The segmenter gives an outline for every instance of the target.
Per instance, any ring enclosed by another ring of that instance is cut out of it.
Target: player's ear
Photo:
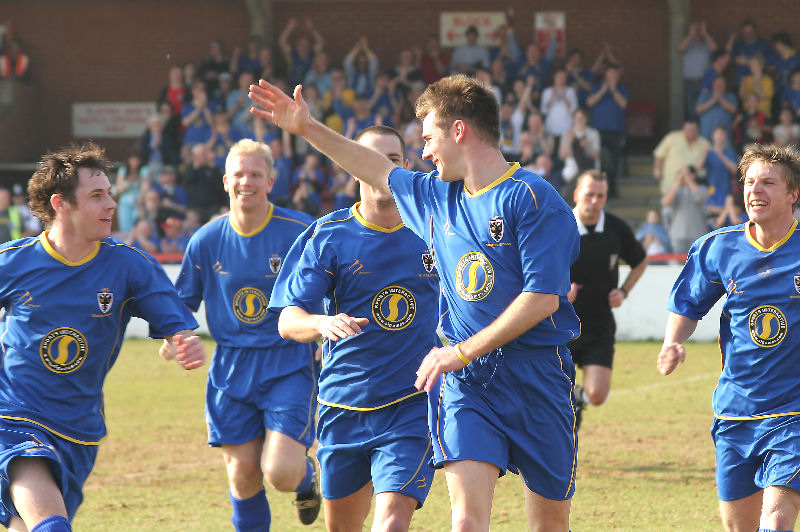
[[[410,164],[408,159],[404,159],[403,162],[403,167],[404,169],[408,169]]]
[[[266,190],[267,194],[271,193],[271,191],[274,185],[275,181],[275,177],[270,175],[267,179],[267,183]]]
[[[224,174],[223,177],[223,187],[226,192],[228,192],[229,189],[228,180],[227,174]]]
[[[57,213],[65,209],[65,201],[63,197],[60,193],[56,193],[51,195],[50,200],[50,204],[54,211]]]
[[[455,139],[457,143],[464,139],[466,132],[467,127],[465,122],[462,120],[455,120],[454,125],[453,123],[453,128],[455,132]]]

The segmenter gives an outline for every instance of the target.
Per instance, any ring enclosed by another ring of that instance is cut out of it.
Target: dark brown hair
[[[110,168],[110,164],[105,155],[105,150],[91,141],[82,145],[72,144],[53,152],[49,152],[42,157],[28,184],[29,208],[46,225],[51,225],[55,217],[55,212],[50,203],[51,197],[55,194],[60,194],[65,200],[74,205],[76,201],[75,191],[79,183],[78,172],[80,168],[96,169],[108,174]]]

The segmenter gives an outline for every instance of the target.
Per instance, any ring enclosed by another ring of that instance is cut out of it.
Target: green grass
[[[714,453],[709,431],[711,420],[710,398],[719,369],[719,353],[716,344],[687,344],[687,362],[669,377],[661,377],[654,368],[659,346],[653,343],[620,343],[617,348],[611,396],[605,405],[585,411],[580,437],[577,491],[572,503],[571,528],[576,531],[635,530],[720,530],[714,482]],[[109,436],[101,447],[97,464],[85,487],[85,499],[74,522],[76,531],[107,531],[111,530],[208,531],[231,530],[227,482],[219,449],[207,448],[203,413],[205,370],[187,372],[155,355],[159,342],[128,340],[106,383],[106,402]],[[493,509],[492,531],[520,531],[526,528],[520,481],[514,474],[498,480]],[[415,515],[411,530],[428,531],[449,530],[449,503],[443,475],[438,474],[424,508]],[[274,531],[324,530],[322,515],[313,526],[303,526],[298,523],[290,494],[269,492]]]

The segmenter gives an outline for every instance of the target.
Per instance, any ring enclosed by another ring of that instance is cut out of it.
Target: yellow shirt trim
[[[359,223],[370,229],[381,232],[387,233],[391,233],[396,231],[404,227],[404,225],[402,222],[392,228],[387,228],[377,225],[366,220],[359,212],[358,208],[361,204],[361,202],[357,202],[350,208],[353,215]]]
[[[100,248],[100,241],[95,242],[95,246],[94,250],[78,262],[73,262],[68,260],[55,250],[50,243],[47,237],[50,231],[46,230],[39,235],[39,240],[47,253],[57,260],[68,266],[79,266],[89,262],[91,260],[96,256]]]
[[[520,165],[517,161],[513,163],[509,163],[509,168],[504,174],[494,181],[485,187],[475,192],[474,194],[469,192],[464,186],[465,195],[469,198],[475,197],[480,195],[486,192],[512,176],[516,171],[520,169]]]
[[[239,229],[228,214],[229,222],[234,231],[238,234],[244,237],[250,237],[255,235],[262,231],[270,221],[272,217],[274,209],[274,203],[269,203],[268,211],[267,215],[264,220],[257,228],[250,232],[246,233]]]
[[[791,236],[797,227],[798,222],[795,218],[792,224],[786,235],[769,248],[764,247],[753,238],[750,232],[751,221],[745,222],[745,234],[748,241],[757,249],[764,252],[770,252],[775,250],[787,241]]]

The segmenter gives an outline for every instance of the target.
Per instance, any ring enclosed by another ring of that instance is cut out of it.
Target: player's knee
[[[408,520],[402,516],[394,515],[385,515],[380,521],[373,524],[372,531],[387,532],[408,532],[410,524]]]
[[[264,478],[273,489],[284,492],[289,492],[294,491],[302,480],[305,473],[305,461],[296,464],[288,463],[288,461],[275,461],[269,462],[265,461],[261,466],[263,472]]]
[[[800,508],[795,500],[785,497],[781,497],[770,501],[765,500],[762,508],[761,523],[767,523],[770,528],[776,530],[788,530],[793,529]]]
[[[610,391],[606,388],[592,388],[594,389],[585,388],[585,393],[589,400],[592,405],[597,406],[602,405],[607,399]]]
[[[231,490],[237,498],[248,498],[262,489],[263,485],[263,478],[257,463],[246,463],[239,461],[234,462],[229,461],[227,465],[227,471]]]
[[[452,530],[462,532],[476,532],[488,530],[488,519],[485,524],[478,516],[473,513],[465,511],[458,511],[454,509],[452,517]]]

